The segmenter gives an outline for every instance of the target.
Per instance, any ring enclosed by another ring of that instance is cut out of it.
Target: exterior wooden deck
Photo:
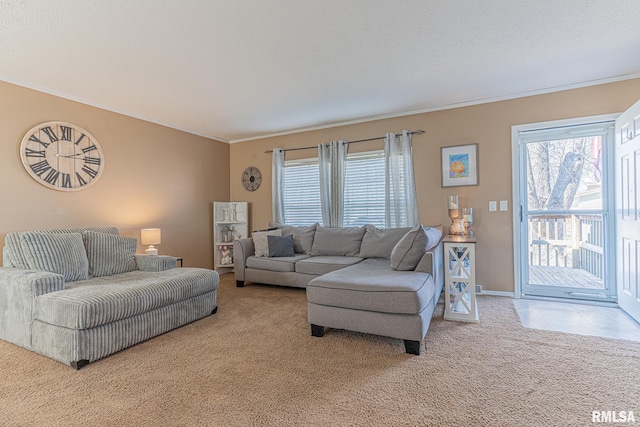
[[[551,266],[541,266],[529,265],[529,284],[567,287],[597,289],[604,289],[604,283],[601,279],[582,269],[565,267]]]

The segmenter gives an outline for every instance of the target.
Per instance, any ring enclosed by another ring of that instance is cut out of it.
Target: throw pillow
[[[421,227],[420,225],[411,229],[396,245],[393,249],[391,256],[391,267],[396,270],[415,270],[425,252],[430,250],[438,245],[442,237],[443,229],[442,225]]]
[[[255,249],[255,257],[269,257],[269,251],[268,240],[267,236],[271,235],[274,236],[282,236],[282,232],[281,228],[276,230],[265,231],[259,232],[253,232],[252,235],[253,240]]]
[[[329,227],[317,226],[314,238],[311,253],[312,256],[358,256],[365,231],[365,227]]]
[[[411,230],[411,227],[407,227],[380,229],[373,225],[367,224],[365,227],[366,231],[363,238],[359,256],[365,258],[390,258],[392,250],[394,247],[407,232]]]
[[[10,256],[4,257],[8,263],[6,266],[11,266],[23,269],[29,269],[26,259],[21,246],[20,235],[26,232],[13,232],[7,234],[5,237],[5,248],[10,248]],[[81,233],[89,230],[103,233],[119,235],[119,230],[115,227],[106,226],[108,227],[70,228],[72,229],[50,229],[25,231],[27,232],[31,232],[53,234],[60,234]]]
[[[281,236],[267,235],[268,245],[269,257],[292,257],[295,255],[294,250],[294,236],[292,235]]]
[[[89,276],[96,277],[106,276],[133,271],[137,269],[135,258],[135,254],[137,247],[137,239],[135,238],[97,232],[91,231],[84,231],[83,238],[89,265]]]
[[[274,227],[282,229],[282,235],[293,235],[294,243],[294,253],[310,254],[311,252],[315,234],[318,223],[308,226],[297,226],[285,225],[274,222],[269,222],[269,227]]]
[[[425,233],[427,236],[427,243],[425,251],[428,251],[437,246],[442,238],[443,234],[443,225],[438,225],[436,226],[428,226],[424,227]]]
[[[26,259],[26,256],[23,249],[22,249],[20,236],[25,232],[10,232],[5,237],[5,247],[3,253],[9,249],[10,253],[6,258],[11,264],[6,264],[3,266],[10,266],[15,267],[21,269],[30,269]]]
[[[29,232],[24,232],[20,234],[20,244],[23,252],[29,269],[47,271],[64,275],[65,282],[69,282],[88,279],[88,262],[81,233],[58,234]]]
[[[410,230],[394,247],[391,254],[391,267],[395,270],[399,270],[406,271],[415,270],[415,268],[426,251],[428,239],[424,228],[420,224]]]

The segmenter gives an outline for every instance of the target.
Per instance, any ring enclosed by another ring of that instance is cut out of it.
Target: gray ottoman
[[[397,271],[391,269],[389,259],[369,258],[360,263],[318,277],[312,280],[307,287],[306,293],[308,301],[308,318],[313,336],[322,337],[327,327],[391,337],[404,340],[405,349],[407,353],[419,355],[421,343],[427,332],[433,312],[442,288],[442,281],[435,282],[432,274],[421,271]]]

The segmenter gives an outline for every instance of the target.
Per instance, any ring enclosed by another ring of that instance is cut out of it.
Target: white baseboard
[[[498,291],[488,290],[483,289],[481,293],[477,295],[482,295],[497,296],[504,297],[515,298],[515,293],[513,292]]]

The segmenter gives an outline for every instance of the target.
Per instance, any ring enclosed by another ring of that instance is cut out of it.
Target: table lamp
[[[141,229],[141,241],[142,245],[149,245],[149,247],[145,250],[145,254],[150,255],[158,255],[158,250],[153,246],[161,243],[161,229],[157,228],[152,228],[148,229]]]

